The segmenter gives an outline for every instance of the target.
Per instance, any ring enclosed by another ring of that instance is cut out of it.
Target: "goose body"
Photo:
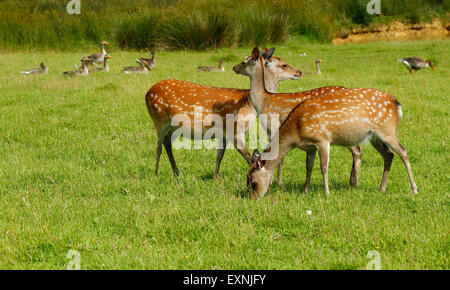
[[[89,73],[87,66],[87,64],[90,60],[90,58],[89,57],[85,57],[80,61],[82,62],[82,66],[80,70],[70,71],[62,72],[62,74],[68,76],[72,77],[79,76],[87,76]]]
[[[100,45],[101,51],[100,53],[96,53],[89,56],[87,57],[90,59],[89,64],[98,63],[100,63],[104,61],[104,58],[107,54],[105,49],[105,45],[107,45],[110,43],[106,41],[102,41]]]
[[[141,73],[144,74],[148,73],[147,64],[148,66],[148,61],[144,60],[140,61],[138,58],[137,62],[141,65],[139,66],[134,66],[124,67],[123,71],[127,74],[137,73]]]
[[[112,57],[109,55],[105,55],[104,60],[104,66],[102,67],[97,68],[97,71],[105,72],[109,72],[109,70],[108,59]]]
[[[151,52],[152,58],[138,58],[137,61],[139,64],[141,61],[145,61],[149,64],[145,64],[148,70],[152,70],[156,65],[155,58],[155,52],[153,51]]]
[[[223,61],[222,58],[219,62],[219,67],[213,66],[199,66],[197,67],[200,72],[224,72],[225,70],[223,65]]]
[[[42,64],[41,62],[40,67],[25,71],[21,71],[22,74],[27,75],[48,74],[48,69],[43,62]]]
[[[425,61],[417,57],[408,57],[406,58],[398,59],[398,61],[404,64],[411,74],[413,69],[416,72],[421,69],[429,67],[431,67],[433,71],[434,69],[434,64],[431,60],[427,60]]]

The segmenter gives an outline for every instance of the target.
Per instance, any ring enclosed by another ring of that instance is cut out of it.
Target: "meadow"
[[[368,251],[377,250],[380,254],[382,269],[449,269],[450,239],[449,155],[448,151],[450,71],[449,67],[450,41],[433,41],[347,45],[307,44],[292,40],[276,47],[275,55],[303,71],[314,71],[314,58],[323,58],[322,75],[306,75],[299,80],[281,82],[278,92],[292,92],[328,85],[341,85],[349,87],[370,87],[390,92],[402,103],[404,116],[400,126],[400,141],[407,149],[419,192],[417,196],[412,195],[404,165],[398,155],[394,159],[386,193],[379,192],[383,163],[381,156],[369,145],[364,145],[359,188],[348,186],[352,155],[345,148],[331,147],[329,177],[331,196],[322,195],[322,177],[317,161],[312,176],[312,194],[302,194],[305,172],[305,153],[299,150],[290,151],[284,162],[284,183],[280,186],[274,182],[265,197],[258,201],[249,200],[245,182],[248,165],[235,150],[227,150],[221,166],[221,178],[216,181],[213,177],[216,150],[175,150],[174,155],[183,176],[174,178],[166,153],[162,154],[159,177],[154,176],[156,137],[154,126],[145,106],[145,94],[152,85],[163,79],[172,78],[221,87],[249,88],[249,78],[233,73],[231,68],[251,52],[251,47],[205,51],[161,51],[156,54],[157,66],[147,75],[126,75],[120,72],[123,66],[132,65],[137,57],[147,55],[133,51],[122,51],[113,45],[109,47],[111,71],[72,79],[63,77],[59,72],[73,69],[82,57],[98,50],[97,46],[65,52],[51,50],[0,52],[0,269],[65,269],[69,261],[66,257],[69,250],[77,250],[81,256],[81,269],[366,269]],[[413,55],[436,61],[435,72],[428,69],[411,75],[396,59]],[[49,65],[49,75],[24,78],[18,71],[37,66],[42,61]],[[225,60],[225,73],[198,73],[195,65],[216,65],[220,57]]]

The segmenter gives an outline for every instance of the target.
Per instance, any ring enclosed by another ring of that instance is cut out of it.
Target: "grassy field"
[[[342,85],[350,87],[371,87],[393,93],[403,105],[404,118],[400,126],[400,141],[408,149],[414,175],[420,192],[417,196],[412,196],[405,168],[399,157],[395,156],[386,194],[378,191],[383,165],[381,157],[371,146],[365,144],[359,189],[348,186],[352,158],[346,148],[332,147],[329,173],[331,196],[323,197],[321,173],[317,161],[312,178],[312,194],[302,194],[305,171],[305,153],[295,149],[284,160],[284,185],[273,184],[267,195],[260,201],[249,201],[245,186],[246,163],[235,150],[227,150],[221,168],[222,180],[214,181],[215,150],[175,150],[175,156],[183,177],[174,178],[165,151],[161,160],[159,177],[154,177],[156,134],[144,102],[145,93],[155,83],[168,77],[214,86],[249,88],[249,78],[232,73],[231,67],[250,54],[250,48],[225,49],[209,52],[157,52],[157,67],[147,75],[123,75],[121,67],[133,64],[140,53],[109,49],[111,72],[74,79],[65,78],[58,72],[72,69],[90,50],[67,53],[54,51],[1,53],[0,61],[0,269],[65,269],[69,260],[65,257],[70,249],[81,252],[81,269],[365,269],[368,262],[367,253],[372,250],[380,252],[382,269],[450,269],[449,155],[448,151],[450,72],[449,66],[450,41],[434,42],[380,43],[353,45],[304,45],[294,41],[277,47],[275,54],[302,71],[314,71],[314,58],[321,57],[325,62],[322,67],[323,74],[304,76],[301,80],[283,82],[278,91],[291,92],[329,85]],[[436,71],[424,70],[412,75],[395,59],[414,55],[436,61]],[[17,71],[37,66],[42,61],[49,64],[50,74],[26,79]],[[226,73],[199,74],[194,66],[216,64],[219,58],[225,58]]]

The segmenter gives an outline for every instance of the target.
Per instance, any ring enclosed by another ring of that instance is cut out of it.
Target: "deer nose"
[[[238,71],[238,66],[237,65],[233,67],[233,71],[237,73]]]

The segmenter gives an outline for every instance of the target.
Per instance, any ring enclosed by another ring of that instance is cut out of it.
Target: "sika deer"
[[[406,149],[399,143],[397,137],[399,122],[402,116],[401,104],[391,94],[372,89],[342,89],[340,91],[317,98],[311,99],[297,105],[281,126],[266,149],[265,153],[273,151],[278,153],[277,159],[266,160],[255,150],[252,157],[252,162],[247,177],[247,185],[251,186],[251,198],[256,199],[264,196],[268,189],[273,175],[274,169],[288,152],[295,148],[299,148],[307,152],[306,166],[307,172],[304,191],[308,192],[310,188],[310,180],[316,151],[319,152],[320,161],[324,184],[324,193],[329,195],[328,180],[328,169],[330,145],[336,145],[350,147],[368,140],[382,156],[384,160],[384,170],[380,190],[385,192],[388,175],[394,155],[389,148],[393,149],[402,159],[405,164],[409,177],[412,190],[416,195],[418,190],[413,178]],[[259,64],[262,70],[264,63],[263,57],[259,57]],[[258,74],[263,81],[264,74]],[[257,77],[254,73],[251,77]]]
[[[345,89],[343,86],[333,86],[317,88],[309,91],[287,94],[274,94],[266,92],[262,82],[261,74],[267,69],[271,69],[273,59],[272,55],[275,47],[263,53],[264,66],[261,70],[258,61],[261,52],[255,47],[252,52],[252,56],[248,57],[240,64],[232,68],[236,73],[250,76],[251,81],[250,98],[258,114],[264,114],[269,115],[268,124],[262,124],[270,137],[274,132],[270,132],[271,124],[271,120],[270,116],[273,114],[279,114],[281,123],[285,120],[294,107],[299,103],[312,98],[316,98],[328,94],[338,92]],[[349,148],[353,156],[353,164],[350,179],[350,185],[357,186],[359,182],[359,171],[361,162],[362,148],[359,146],[353,146]],[[281,169],[283,160],[281,160],[278,167],[278,183],[282,183]],[[280,125],[278,123],[277,129]]]
[[[164,145],[172,167],[174,174],[178,175],[179,171],[173,156],[172,147],[171,135],[178,127],[172,125],[172,119],[178,114],[186,114],[193,121],[193,115],[194,109],[196,106],[208,114],[219,114],[224,120],[227,114],[231,114],[240,120],[245,119],[252,123],[256,118],[256,112],[249,98],[249,90],[210,87],[183,81],[170,79],[161,81],[150,88],[146,95],[146,102],[149,113],[154,122],[158,137],[155,174],[158,175],[159,162],[162,151],[162,145]],[[302,73],[298,70],[293,68],[279,58],[273,57],[273,65],[265,71],[265,85],[269,91],[275,92],[279,81],[299,78]],[[237,133],[235,129],[236,133],[233,140],[235,146],[246,161],[250,164],[251,160],[251,156],[249,152],[245,147],[245,136]],[[217,149],[216,164],[214,176],[218,177],[221,162],[225,152],[225,148]],[[202,127],[201,137],[210,127]],[[245,134],[249,128],[244,128]],[[225,125],[222,132],[226,132]],[[228,140],[225,143],[225,147]]]

